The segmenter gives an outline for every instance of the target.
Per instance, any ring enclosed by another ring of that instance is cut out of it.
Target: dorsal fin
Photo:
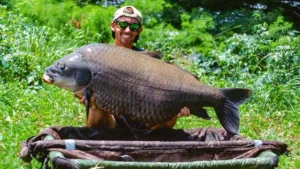
[[[146,55],[150,56],[154,58],[161,59],[162,57],[162,52],[160,51],[150,51],[152,52],[148,51],[142,51],[140,52]]]

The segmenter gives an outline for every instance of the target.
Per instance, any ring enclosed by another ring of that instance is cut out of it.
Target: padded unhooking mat
[[[136,168],[179,169],[222,169],[226,168],[247,169],[269,169],[277,167],[279,155],[287,152],[287,145],[281,142],[277,141],[247,140],[237,135],[232,136],[222,129],[206,128],[183,130],[165,129],[161,129],[150,132],[140,131],[139,138],[135,140],[130,131],[123,129],[97,129],[82,127],[51,127],[45,129],[35,136],[23,142],[20,157],[26,162],[30,162],[34,158],[42,163],[42,168],[70,169],[107,168],[128,168],[132,169]]]

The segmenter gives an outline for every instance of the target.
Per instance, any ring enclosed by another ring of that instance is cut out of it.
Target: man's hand
[[[190,116],[190,111],[187,107],[183,107],[185,108],[182,108],[180,112],[178,113],[177,117],[188,116]]]

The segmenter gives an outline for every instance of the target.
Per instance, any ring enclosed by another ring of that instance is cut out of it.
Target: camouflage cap
[[[141,24],[142,22],[142,15],[135,7],[131,6],[125,6],[121,8],[116,11],[114,15],[114,19],[113,19],[114,21],[120,17],[123,16],[131,17],[137,19]]]

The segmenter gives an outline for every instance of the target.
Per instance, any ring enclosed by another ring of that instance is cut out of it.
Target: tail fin
[[[232,134],[238,134],[239,126],[239,115],[238,106],[243,103],[247,101],[250,97],[252,93],[252,91],[248,89],[236,88],[228,88],[226,89],[220,89],[224,96],[225,96],[225,100],[224,104],[215,109],[216,112],[220,122],[227,132],[231,133]]]

